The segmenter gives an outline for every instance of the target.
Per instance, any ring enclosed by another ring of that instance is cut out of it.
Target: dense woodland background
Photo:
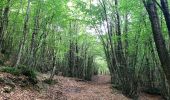
[[[111,76],[113,87],[119,89],[127,96],[133,98],[137,98],[139,93],[144,91],[150,93],[162,95],[165,99],[170,100],[170,94],[169,90],[170,80],[170,58],[169,54],[170,50],[170,19],[169,0],[0,0],[0,62],[1,66],[10,67],[22,67],[43,73],[51,73],[51,80],[55,74],[61,74],[65,76],[81,78],[81,79],[90,80],[93,75],[102,74],[110,74]]]

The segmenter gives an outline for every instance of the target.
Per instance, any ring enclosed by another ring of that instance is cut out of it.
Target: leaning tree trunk
[[[167,79],[169,86],[170,84],[170,59],[167,48],[166,47],[164,39],[162,34],[160,25],[159,21],[159,17],[158,17],[156,5],[154,1],[152,0],[146,0],[148,1],[143,0],[144,5],[149,15],[149,18],[151,23],[153,34],[156,47],[160,61],[164,72]]]
[[[3,48],[4,44],[4,36],[7,30],[8,24],[8,20],[9,10],[10,6],[9,8],[10,4],[10,1],[12,0],[7,0],[7,4],[4,9],[5,10],[0,9],[1,10],[0,13],[3,15],[0,15],[1,19],[0,22],[1,20],[0,33],[0,49],[3,49],[4,47]]]
[[[21,58],[24,45],[25,45],[26,37],[26,36],[28,32],[27,33],[28,29],[28,25],[29,17],[30,9],[30,5],[31,1],[29,0],[28,0],[27,11],[26,9],[26,14],[24,22],[23,35],[23,36],[20,47],[19,48],[19,52],[17,58],[16,65],[14,66],[18,66],[20,63]]]
[[[115,28],[116,32],[116,36],[118,37],[117,42],[117,52],[116,50],[117,55],[116,56],[118,63],[119,73],[122,75],[118,78],[120,78],[122,83],[121,82],[122,88],[122,92],[126,95],[135,99],[136,97],[137,99],[137,86],[135,78],[135,72],[131,69],[128,68],[128,65],[127,60],[125,56],[129,56],[124,54],[127,53],[123,51],[123,45],[121,37],[122,37],[121,28],[121,22],[119,10],[118,8],[119,4],[118,5],[119,1],[117,0],[115,0],[116,17],[115,22],[116,30]],[[125,49],[127,49],[126,47]]]
[[[36,40],[39,30],[39,21],[40,17],[39,16],[40,12],[40,8],[38,8],[37,7],[35,16],[34,21],[34,28],[32,34],[31,42],[30,49],[30,55],[28,60],[30,61],[28,62],[30,65],[30,67],[34,67],[35,66],[36,56],[37,41]]]
[[[160,0],[163,14],[164,14],[165,19],[168,30],[169,36],[170,38],[170,15],[169,11],[168,2],[167,0]]]

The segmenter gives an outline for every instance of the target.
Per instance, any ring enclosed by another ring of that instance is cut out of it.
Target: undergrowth
[[[14,67],[1,67],[0,70],[2,72],[10,73],[11,74],[19,76],[21,73],[21,72],[18,68]]]
[[[52,84],[58,83],[54,80],[48,79],[46,79],[42,82],[49,84],[54,85]]]
[[[17,67],[0,67],[0,71],[3,72],[10,73],[10,74],[18,76],[21,75],[27,76],[29,81],[33,83],[36,83],[37,82],[36,73],[34,69],[21,65]]]

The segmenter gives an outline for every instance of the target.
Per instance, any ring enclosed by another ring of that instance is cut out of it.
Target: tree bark
[[[151,24],[153,35],[156,47],[160,61],[165,74],[168,81],[169,86],[170,84],[170,59],[167,48],[166,47],[165,42],[163,37],[162,32],[159,21],[159,17],[158,17],[156,5],[154,1],[152,0],[146,0],[148,1],[143,0],[144,5],[149,15],[149,17]]]
[[[54,49],[53,56],[53,68],[49,79],[52,80],[54,76],[56,71],[56,66],[57,68],[56,63],[56,53]]]
[[[160,0],[163,14],[164,14],[165,19],[168,31],[169,35],[170,38],[170,15],[169,11],[168,2],[167,0]]]
[[[31,67],[35,66],[36,56],[37,40],[36,42],[37,35],[39,31],[39,18],[40,10],[39,5],[37,9],[36,8],[36,13],[34,19],[34,28],[32,34],[31,44],[30,47],[31,47],[30,50],[30,55],[29,59],[30,63],[29,61],[30,64],[30,68]]]
[[[2,10],[2,15],[0,15],[1,19],[0,33],[0,49],[5,48],[3,47],[4,41],[4,36],[7,30],[8,24],[8,17],[10,6],[9,8],[10,4],[10,1],[12,0],[7,0],[7,4],[3,10],[1,8],[0,11],[1,9],[0,13]]]
[[[29,17],[30,9],[30,5],[31,1],[29,0],[28,0],[27,11],[26,9],[26,14],[24,22],[23,34],[23,38],[22,38],[20,47],[19,48],[19,52],[17,58],[17,60],[15,66],[18,66],[20,63],[21,58],[22,54],[22,51],[25,44],[26,38],[28,31],[28,25]]]

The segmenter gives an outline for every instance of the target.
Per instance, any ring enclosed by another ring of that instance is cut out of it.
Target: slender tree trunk
[[[24,22],[23,34],[23,38],[22,38],[20,47],[19,48],[19,52],[17,58],[17,60],[15,66],[18,66],[20,63],[21,58],[24,45],[25,45],[26,37],[28,33],[28,25],[29,17],[30,9],[30,5],[31,1],[29,0],[28,0],[27,11],[26,9],[26,14]]]
[[[167,27],[169,34],[169,38],[170,36],[170,14],[168,5],[168,1],[166,0],[160,0],[162,9],[165,19]]]
[[[2,43],[2,37],[3,25],[3,15],[2,17],[3,8],[1,8],[0,11],[0,49],[2,49],[2,45],[1,47]]]
[[[118,74],[119,74],[117,71],[116,64],[117,66],[117,62],[114,49],[114,43],[112,39],[113,33],[112,27],[113,29],[112,23],[110,23],[108,17],[107,12],[106,3],[104,0],[100,1],[100,2],[100,3],[103,8],[104,13],[103,14],[103,18],[106,22],[107,24],[105,28],[106,28],[107,33],[106,40],[106,44],[103,37],[102,36],[101,34],[100,36],[101,40],[102,40],[105,52],[105,54],[107,57],[108,64],[109,70],[111,74],[111,81],[115,83],[119,83],[115,81],[118,81],[117,78],[114,77],[119,76]]]
[[[56,66],[57,68],[56,63],[56,53],[54,49],[54,51],[53,54],[54,52],[53,57],[53,70],[52,71],[49,79],[52,80],[54,76],[56,71]]]
[[[123,61],[125,61],[124,57],[123,46],[122,48],[121,34],[120,20],[120,17],[118,9],[118,2],[119,1],[115,0],[116,14],[116,24],[115,22],[116,26],[116,30],[115,28],[116,32],[116,34],[118,37],[117,43],[118,41],[117,47],[118,51],[117,49],[118,53],[117,51],[118,57],[117,58],[119,63],[124,62],[122,63],[126,63]]]
[[[5,47],[3,47],[4,45],[4,36],[7,31],[8,23],[8,17],[10,6],[9,8],[10,4],[10,1],[12,0],[7,0],[7,4],[4,9],[1,16],[1,20],[0,33],[0,47],[1,49]],[[1,8],[1,10],[0,13],[2,10]]]
[[[128,13],[126,13],[125,18],[125,24],[124,28],[125,40],[125,53],[126,59],[128,59],[127,55],[128,57],[128,22],[129,24],[128,17]]]
[[[30,64],[30,67],[33,67],[35,65],[36,57],[36,50],[37,46],[36,43],[37,45],[36,37],[39,31],[39,18],[40,8],[38,8],[37,7],[36,12],[34,19],[34,28],[32,34],[31,44],[30,48],[31,46],[30,51],[30,55],[29,59],[30,63],[29,61]]]

